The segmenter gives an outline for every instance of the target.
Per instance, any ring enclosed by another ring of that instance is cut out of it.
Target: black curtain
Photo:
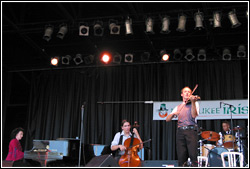
[[[161,121],[153,121],[153,105],[144,103],[139,101],[181,101],[180,90],[185,86],[192,88],[197,84],[199,85],[195,93],[199,95],[202,100],[233,99],[243,99],[243,92],[241,72],[241,64],[237,61],[224,62],[220,61],[215,62],[199,62],[161,63],[137,65],[92,67],[70,70],[56,70],[36,72],[33,73],[28,121],[28,125],[25,149],[28,150],[32,148],[32,139],[41,139],[74,138],[80,136],[80,126],[81,108],[84,103],[84,144],[101,144],[110,145],[115,133],[121,130],[120,126],[122,119],[128,119],[132,124],[137,120],[140,126],[139,130],[142,140],[152,139],[152,141],[143,146],[151,148],[153,160],[177,160],[175,140],[176,126],[176,121],[169,122]],[[221,120],[200,120],[198,124],[207,130],[219,132],[221,129]],[[247,120],[234,120],[234,124],[241,124],[247,127]],[[122,103],[125,101],[136,101],[135,103]],[[121,103],[116,103],[119,101],[124,101]],[[107,102],[117,102],[115,103],[105,103]]]

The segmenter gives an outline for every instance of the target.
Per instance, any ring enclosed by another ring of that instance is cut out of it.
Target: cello
[[[141,160],[137,153],[140,145],[141,144],[139,139],[137,138],[133,138],[133,142],[131,146],[131,144],[132,138],[129,138],[125,140],[124,145],[126,148],[124,155],[122,155],[119,161],[120,168],[121,167],[136,167],[141,166]],[[134,128],[139,127],[139,126],[135,120],[135,122],[133,126]]]

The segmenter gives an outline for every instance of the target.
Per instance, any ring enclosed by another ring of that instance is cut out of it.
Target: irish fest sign
[[[215,100],[211,101],[198,101],[200,107],[199,110],[199,115],[196,120],[205,120],[224,119],[231,119],[231,115],[232,115],[232,119],[248,119],[248,100]],[[167,117],[177,105],[181,104],[181,101],[172,101],[168,102],[153,102],[153,120],[165,120]],[[177,118],[173,118],[173,120],[177,120]]]

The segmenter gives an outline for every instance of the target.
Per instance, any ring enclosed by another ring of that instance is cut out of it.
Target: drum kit
[[[244,129],[238,126],[233,129],[236,133],[237,138],[236,139],[234,135],[224,135],[224,137],[222,139],[222,145],[219,145],[218,142],[220,139],[220,134],[216,133],[218,132],[210,131],[204,131],[204,130],[200,128],[200,134],[203,139],[204,140],[199,140],[199,152],[200,156],[204,156],[208,157],[208,162],[210,167],[222,167],[221,154],[221,153],[226,152],[242,152],[243,154],[243,147],[242,140],[240,140],[245,138],[240,137],[240,130]],[[203,144],[203,141],[217,142],[214,144]]]

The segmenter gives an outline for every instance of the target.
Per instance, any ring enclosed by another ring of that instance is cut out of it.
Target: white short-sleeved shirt
[[[111,143],[111,147],[115,145],[118,145],[120,140],[120,136],[123,135],[122,145],[124,145],[125,140],[132,137],[132,133],[130,132],[129,136],[125,136],[124,133],[124,131],[120,132],[116,133],[116,134],[112,142]],[[122,155],[126,152],[124,151],[118,151],[120,152],[117,154]],[[134,138],[137,138],[136,134],[135,136],[134,134]]]

